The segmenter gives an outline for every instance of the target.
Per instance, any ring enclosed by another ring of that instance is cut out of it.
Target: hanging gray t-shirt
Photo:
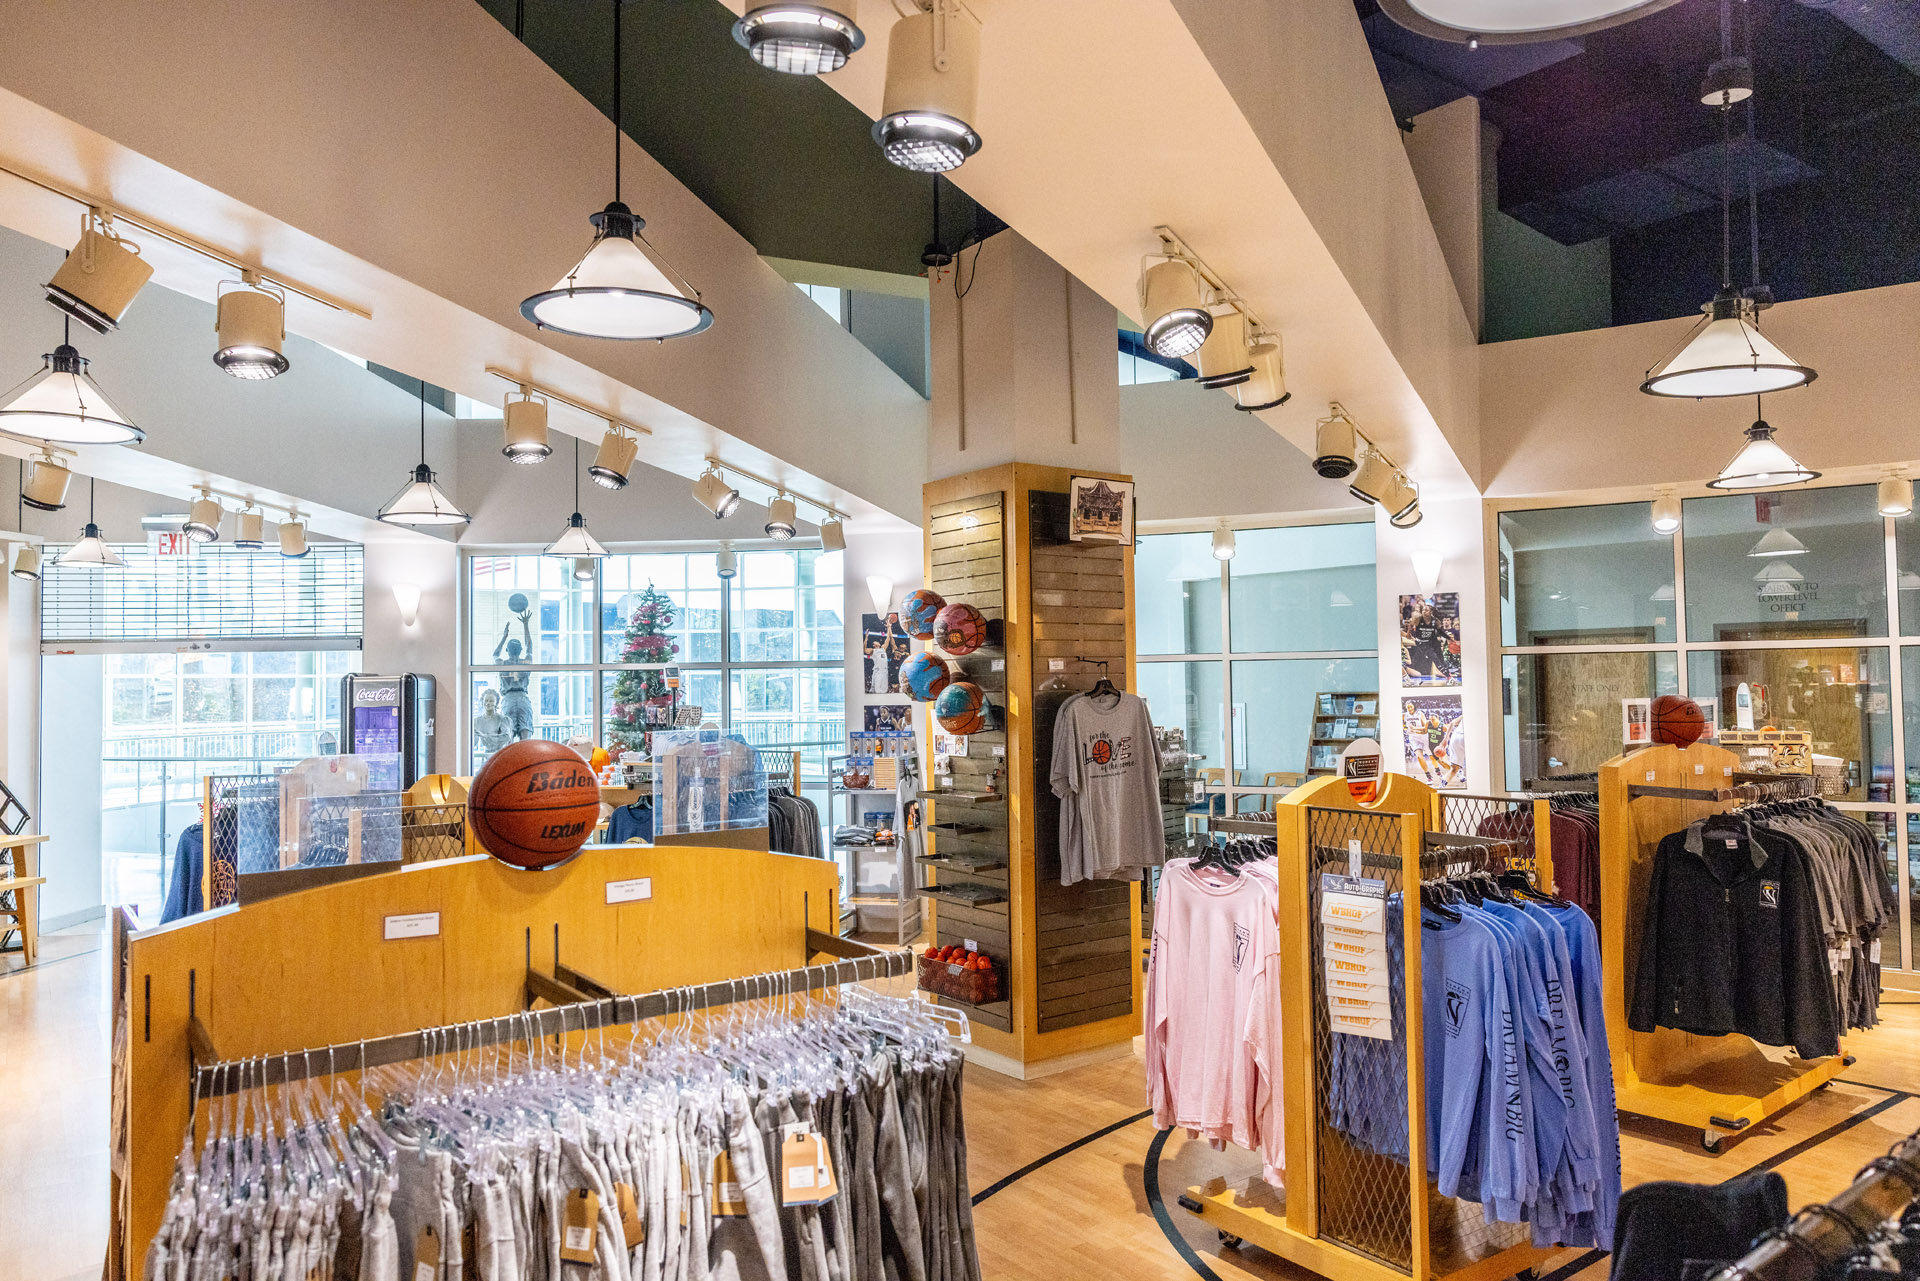
[[[1137,879],[1144,868],[1164,864],[1166,845],[1159,795],[1160,759],[1147,706],[1138,696],[1121,692],[1116,700],[1091,695],[1072,699],[1061,708],[1056,721],[1050,781],[1054,794],[1062,799],[1061,846],[1062,884],[1090,878]]]

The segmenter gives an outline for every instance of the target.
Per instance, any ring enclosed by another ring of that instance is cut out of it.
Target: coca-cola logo
[[[355,687],[354,702],[355,706],[365,706],[396,703],[399,696],[399,689],[397,685],[384,685],[380,686],[359,686]]]

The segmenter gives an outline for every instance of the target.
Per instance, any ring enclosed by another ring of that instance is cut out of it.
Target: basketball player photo
[[[1403,687],[1451,688],[1461,685],[1461,639],[1458,594],[1453,592],[1429,595],[1404,595],[1400,597],[1400,638]]]
[[[1402,700],[1404,742],[1408,774],[1441,791],[1466,787],[1466,743],[1462,698],[1458,695],[1407,697]]]

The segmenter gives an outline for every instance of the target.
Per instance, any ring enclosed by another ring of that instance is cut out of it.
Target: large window
[[[843,555],[813,549],[742,551],[732,580],[719,579],[712,550],[607,556],[594,580],[574,580],[569,562],[538,555],[473,555],[469,557],[469,758],[473,768],[512,738],[538,737],[561,741],[583,736],[611,746],[632,745],[644,720],[634,709],[664,695],[669,669],[681,680],[674,697],[757,747],[799,751],[807,777],[824,779],[827,754],[845,751]],[[664,599],[668,608],[649,612],[645,604]]]
[[[1205,767],[1221,770],[1229,788],[1253,791],[1286,785],[1271,776],[1308,773],[1316,694],[1339,692],[1377,694],[1374,531],[1370,522],[1237,531],[1237,555],[1227,563],[1214,559],[1210,532],[1141,536],[1134,552],[1136,643],[1140,689],[1157,725],[1185,728],[1188,749]]]
[[[1910,900],[1920,889],[1920,640],[1920,528],[1913,517],[1886,519],[1877,514],[1875,487],[1868,484],[1688,499],[1676,534],[1656,533],[1647,503],[1500,512],[1498,559],[1506,784],[1517,789],[1537,778],[1588,773],[1621,751],[1621,699],[1672,693],[1714,701],[1720,728],[1771,727],[1809,732],[1817,765],[1841,780],[1837,804],[1856,813],[1878,833],[1908,915],[1886,963],[1912,969],[1920,965],[1920,917]]]

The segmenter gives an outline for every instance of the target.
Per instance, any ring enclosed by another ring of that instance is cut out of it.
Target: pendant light
[[[378,519],[386,523],[410,526],[436,526],[466,523],[469,519],[437,485],[434,473],[426,460],[424,380],[419,380],[418,389],[420,420],[420,461],[413,470],[412,478],[378,514]]]
[[[720,548],[716,555],[716,576],[723,580],[730,580],[737,575],[737,558],[730,542],[722,541]]]
[[[583,555],[573,559],[571,563],[571,573],[574,580],[582,582],[589,582],[595,577],[598,557],[590,555]]]
[[[188,518],[183,522],[181,530],[192,542],[209,543],[218,541],[224,511],[217,498],[205,487],[199,487],[200,498],[191,504]]]
[[[268,380],[286,371],[291,364],[283,352],[285,337],[285,300],[282,291],[264,284],[256,272],[243,269],[239,288],[231,292],[217,294],[216,325],[219,346],[212,359],[223,372],[242,380]]]
[[[734,38],[758,64],[771,70],[795,75],[820,75],[839,70],[864,43],[864,33],[851,19],[829,8],[809,3],[775,3],[748,10],[732,28]]]
[[[1751,558],[1772,558],[1806,554],[1810,550],[1796,536],[1783,527],[1775,527],[1768,530],[1753,546],[1747,554]]]
[[[577,436],[574,440],[574,462],[573,471],[574,509],[562,533],[543,551],[544,555],[578,560],[582,558],[595,559],[606,556],[608,551],[588,532],[585,519],[579,508],[579,442]]]
[[[1790,456],[1773,438],[1773,427],[1757,416],[1755,421],[1745,432],[1747,442],[1714,480],[1707,482],[1709,487],[1724,490],[1764,489],[1804,483],[1818,478],[1820,473],[1805,467]]]
[[[22,490],[22,503],[43,511],[58,511],[64,507],[72,473],[58,461],[49,449],[33,460],[31,472],[26,475]]]
[[[292,559],[304,558],[308,553],[306,522],[294,511],[289,510],[289,520],[280,523],[277,530],[280,554],[283,558]]]
[[[1814,380],[1817,371],[1800,364],[1758,332],[1759,311],[1772,303],[1771,291],[1759,281],[1759,236],[1756,197],[1754,99],[1751,90],[1751,34],[1749,29],[1745,94],[1736,97],[1734,83],[1726,77],[1722,93],[1703,94],[1703,101],[1718,112],[1721,125],[1721,192],[1722,234],[1721,283],[1718,291],[1702,309],[1707,319],[1695,326],[1679,349],[1648,371],[1640,390],[1657,396],[1703,398],[1755,395],[1803,386]],[[1751,281],[1743,292],[1734,286],[1731,251],[1732,153],[1731,113],[1735,102],[1746,104],[1748,204]],[[1724,0],[1721,7],[1722,62],[1733,62],[1730,5]]]
[[[84,526],[81,539],[67,550],[56,562],[57,566],[90,569],[125,568],[125,562],[103,538],[94,518],[94,494],[95,482],[89,478],[89,520]]]
[[[1219,561],[1230,561],[1236,554],[1236,537],[1232,528],[1223,522],[1215,530],[1212,537],[1212,556]]]
[[[0,431],[45,441],[70,444],[117,445],[140,443],[146,435],[107,399],[106,395],[86,372],[89,362],[67,340],[43,356],[44,368],[0,398]],[[65,335],[70,339],[70,320]]]
[[[15,550],[12,561],[11,573],[13,577],[27,581],[38,581],[40,577],[40,552],[32,543],[22,542]],[[19,531],[24,533],[24,498],[26,483],[26,463],[24,459],[20,462],[21,474],[21,495],[18,505],[16,524]]]
[[[971,123],[977,115],[981,28],[959,0],[916,0],[918,11],[897,21],[890,32],[881,114],[871,131],[889,163],[917,172],[939,173],[954,170],[982,148],[982,138]]]
[[[1651,504],[1651,525],[1656,533],[1668,535],[1680,529],[1682,514],[1681,503],[1671,486],[1657,490]]]
[[[711,325],[714,316],[683,276],[677,287],[635,242],[642,229],[646,223],[621,201],[621,20],[623,0],[613,0],[613,42],[614,200],[590,218],[596,236],[585,256],[550,289],[526,298],[519,307],[524,317],[540,328],[575,336],[630,340],[660,340],[697,333]]]
[[[553,452],[548,440],[548,401],[534,396],[529,385],[520,384],[518,400],[510,393],[503,403],[503,454],[510,462],[523,465],[538,464]]]
[[[1796,583],[1804,580],[1804,575],[1792,565],[1784,561],[1774,561],[1765,565],[1753,577],[1753,581],[1761,583],[1784,582]]]

